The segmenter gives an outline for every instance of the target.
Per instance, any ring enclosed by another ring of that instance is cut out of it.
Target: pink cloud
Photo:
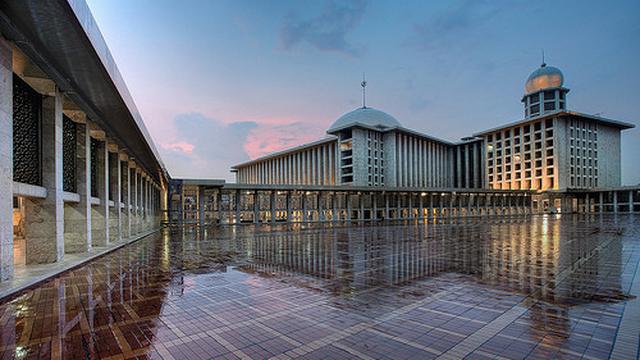
[[[195,145],[185,141],[178,141],[173,143],[163,144],[161,145],[164,149],[183,152],[184,153],[188,154],[192,154],[194,149]]]
[[[261,124],[250,131],[243,147],[248,156],[253,159],[275,152],[316,140],[322,137],[323,131],[321,128],[297,122],[279,125]]]

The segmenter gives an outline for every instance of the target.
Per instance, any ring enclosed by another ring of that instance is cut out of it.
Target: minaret
[[[525,94],[521,100],[524,105],[525,111],[525,118],[530,118],[553,112],[562,111],[566,109],[566,95],[570,90],[567,88],[563,87],[564,78],[562,73],[559,69],[552,66],[548,66],[544,61],[544,52],[541,66],[530,75],[525,85]]]

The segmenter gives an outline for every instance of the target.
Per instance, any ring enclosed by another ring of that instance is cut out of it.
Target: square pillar
[[[204,226],[205,224],[204,218],[205,202],[205,198],[204,194],[205,188],[203,187],[199,187],[198,190],[198,216],[199,226]]]
[[[292,192],[288,191],[286,193],[286,200],[285,198],[286,206],[286,211],[287,213],[286,216],[288,224],[292,219],[292,210],[291,197],[291,193]]]
[[[133,190],[134,188],[133,201],[133,233],[136,235],[141,232],[140,225],[140,216],[141,212],[140,195],[141,189],[140,172],[136,165],[136,168],[134,169]],[[182,224],[183,218],[183,210],[182,195],[180,198],[180,207],[179,211],[180,215],[180,221]]]
[[[12,220],[13,216],[13,83],[12,60],[12,46],[0,35],[0,190],[0,236],[0,281],[10,279],[13,275],[13,245],[13,224]]]
[[[270,194],[270,209],[271,215],[270,219],[272,224],[275,224],[276,222],[276,193],[275,191],[271,191]]]
[[[324,212],[322,204],[322,194],[319,190],[316,195],[317,214],[317,218],[316,220],[320,222],[324,221]]]
[[[77,123],[76,128],[76,191],[79,196],[79,203],[65,203],[64,216],[64,231],[65,253],[80,253],[89,251],[92,245],[91,222],[91,181],[90,170],[91,172],[90,137],[88,125]]]
[[[385,207],[385,220],[389,220],[390,218],[390,212],[389,199],[389,195],[386,193],[384,193]]]
[[[235,219],[234,223],[236,224],[240,224],[240,207],[241,205],[240,200],[241,194],[240,190],[236,190],[235,195],[234,201],[235,207]]]
[[[133,220],[132,222],[133,213],[132,209],[133,203],[132,198],[134,195],[132,184],[133,180],[131,176],[133,162],[127,160],[126,163],[125,189],[126,193],[125,206],[125,212],[126,214],[124,226],[124,234],[127,238],[131,238],[133,234],[132,232],[132,228]]]
[[[253,196],[253,209],[254,215],[253,222],[257,225],[260,221],[260,209],[259,205],[260,205],[259,197],[259,193],[258,191],[254,191]]]
[[[91,217],[92,221],[92,246],[107,246],[109,239],[109,209],[108,182],[109,176],[108,153],[105,141],[99,141],[95,148],[96,154],[95,158],[97,162],[95,166],[96,170],[96,184],[91,186],[97,187],[99,204],[93,205]]]
[[[300,197],[301,195],[302,209],[302,220],[303,222],[307,222],[308,221],[307,206],[307,198],[306,191],[302,191]]]
[[[64,255],[64,224],[62,136],[63,117],[62,110],[62,94],[56,89],[54,96],[44,96],[42,105],[42,185],[47,191],[47,197],[43,199],[25,199],[25,232],[26,244],[25,248],[26,264],[52,263],[61,260]]]
[[[122,221],[121,206],[120,206],[122,198],[121,187],[121,178],[119,154],[116,147],[110,144],[109,147],[112,152],[108,152],[109,158],[108,164],[109,166],[109,186],[113,203],[110,214],[110,241],[114,242],[122,240]]]
[[[378,212],[377,205],[377,194],[375,193],[370,193],[370,198],[372,205],[372,214],[371,219],[373,220],[377,220],[377,210]]]
[[[331,196],[332,216],[332,222],[337,222],[339,218],[338,209],[337,197],[337,193],[332,191]]]

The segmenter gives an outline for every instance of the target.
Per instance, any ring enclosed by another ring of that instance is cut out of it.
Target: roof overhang
[[[14,42],[57,86],[70,99],[94,122],[107,132],[109,136],[152,176],[159,181],[161,177],[168,177],[166,170],[109,50],[87,5],[83,0],[53,0],[49,1],[29,0],[3,0],[0,4],[0,31],[5,38]]]
[[[601,117],[599,116],[581,113],[573,111],[556,111],[535,117],[524,119],[493,128],[477,133],[473,134],[473,136],[483,136],[505,129],[550,118],[565,116],[583,118],[598,122],[598,123],[623,130],[627,129],[634,128],[634,124],[624,122]]]

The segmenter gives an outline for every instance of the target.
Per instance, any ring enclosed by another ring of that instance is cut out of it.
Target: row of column
[[[449,158],[451,154],[450,150],[447,146],[431,141],[424,140],[419,138],[398,133],[396,136],[396,172],[397,186],[402,187],[439,187],[441,188],[454,186],[451,182],[453,169],[450,164]]]
[[[220,224],[295,222],[322,221],[344,221],[414,219],[423,219],[466,216],[516,215],[531,214],[531,197],[524,193],[512,194],[472,193],[410,193],[364,192],[250,190],[228,190],[212,189],[207,192],[202,187],[197,196],[197,209],[182,212],[185,219],[174,219],[174,225],[187,223],[203,225]]]
[[[555,210],[564,213],[628,213],[640,211],[640,187],[635,189],[602,191],[572,194],[562,194],[549,196],[549,201]],[[556,209],[557,205],[559,205],[559,209]]]
[[[158,227],[159,221],[161,187],[122,149],[107,139],[106,134],[77,110],[69,116],[76,124],[75,158],[73,162],[75,169],[76,189],[74,193],[65,192],[63,186],[63,132],[63,94],[53,85],[53,91],[43,96],[41,112],[41,183],[37,185],[18,183],[13,180],[14,133],[13,128],[13,87],[12,50],[11,45],[0,37],[0,171],[0,279],[5,280],[12,278],[14,267],[14,196],[17,200],[24,242],[24,255],[26,265],[61,261],[66,253],[81,253],[125,239],[130,239]]]
[[[287,155],[266,159],[237,169],[237,183],[260,184],[296,184],[319,185],[331,185],[336,183],[336,142],[328,142],[292,153]]]

